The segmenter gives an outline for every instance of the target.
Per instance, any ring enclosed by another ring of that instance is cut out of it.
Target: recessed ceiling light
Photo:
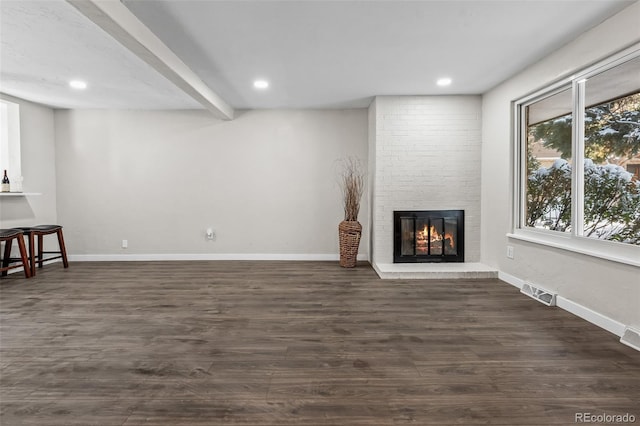
[[[79,80],[73,80],[69,82],[69,86],[75,89],[80,89],[80,90],[88,88],[87,87],[87,83],[83,81]]]
[[[265,89],[269,87],[269,85],[268,81],[264,80],[255,80],[253,84],[255,88],[260,89]]]
[[[441,78],[437,80],[437,85],[440,86],[447,86],[451,84],[452,83],[452,79],[450,78]]]

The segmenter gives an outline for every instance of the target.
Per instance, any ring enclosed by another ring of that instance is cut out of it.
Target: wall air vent
[[[552,293],[548,290],[535,286],[530,283],[524,283],[520,292],[548,306],[556,306],[556,294]]]
[[[640,351],[640,331],[627,327],[624,332],[623,336],[621,337],[620,342],[637,350]]]

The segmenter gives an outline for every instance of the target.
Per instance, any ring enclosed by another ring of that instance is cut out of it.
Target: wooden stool
[[[40,269],[43,267],[43,262],[56,259],[61,258],[63,262],[64,268],[68,268],[68,263],[62,230],[62,226],[58,225],[39,225],[37,226],[17,228],[24,232],[24,234],[28,236],[29,246],[29,256],[31,268],[31,276],[36,276],[36,261]],[[57,251],[43,251],[43,237],[54,233],[57,235],[59,250]],[[38,250],[36,256],[35,249],[35,237],[38,236],[37,244]],[[46,254],[55,254],[45,259],[43,256]]]
[[[1,275],[6,276],[9,270],[15,268],[24,267],[25,278],[30,278],[31,274],[22,230],[18,229],[0,229],[0,242],[4,242],[5,244],[4,254],[2,260],[2,266],[0,267]],[[11,251],[14,239],[17,240],[20,253],[20,258],[11,258]],[[20,264],[10,265],[10,263],[14,263],[16,262],[20,262]]]

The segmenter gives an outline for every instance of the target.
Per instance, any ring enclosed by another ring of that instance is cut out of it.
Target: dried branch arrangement
[[[365,177],[361,162],[357,158],[349,157],[343,160],[340,181],[343,197],[345,221],[357,221],[359,212],[361,199],[364,192]]]

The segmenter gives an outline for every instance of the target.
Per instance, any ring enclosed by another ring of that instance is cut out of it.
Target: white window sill
[[[0,196],[5,197],[11,197],[30,196],[35,196],[42,195],[41,193],[27,192],[0,192]]]
[[[541,231],[530,229],[518,229],[511,233],[506,234],[508,238],[515,239],[569,251],[629,265],[640,267],[640,246],[573,236],[549,231]]]

